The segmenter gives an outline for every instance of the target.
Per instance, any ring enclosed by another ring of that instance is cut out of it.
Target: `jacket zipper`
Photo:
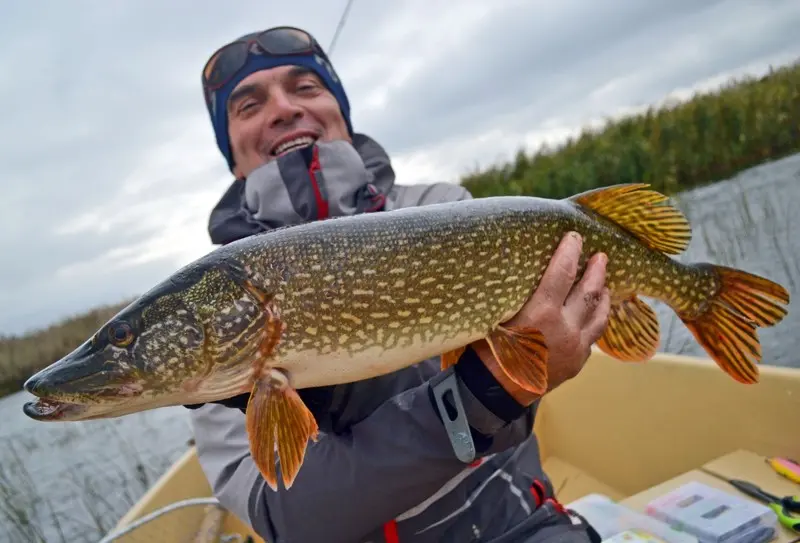
[[[318,153],[318,148],[315,146],[313,150],[312,160],[309,169],[309,175],[311,180],[317,206],[317,220],[328,218],[329,210],[328,202],[323,198],[316,175],[316,172],[321,170]]]

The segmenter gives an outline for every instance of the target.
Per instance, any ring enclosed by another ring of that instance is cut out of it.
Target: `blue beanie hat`
[[[231,93],[241,80],[255,72],[280,66],[291,65],[305,67],[318,75],[324,84],[337,100],[349,132],[352,137],[353,133],[350,116],[350,105],[344,89],[331,63],[323,54],[315,53],[303,55],[269,56],[249,51],[246,63],[234,77],[223,86],[215,91],[211,92],[206,102],[218,146],[226,160],[231,171],[235,168],[228,135],[227,101]]]

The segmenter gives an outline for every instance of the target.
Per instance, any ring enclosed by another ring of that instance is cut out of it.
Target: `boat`
[[[735,382],[709,359],[659,353],[646,364],[622,363],[595,349],[581,374],[543,398],[535,423],[545,470],[553,483],[558,501],[567,505],[587,495],[601,494],[641,512],[649,499],[687,480],[698,480],[737,493],[724,479],[738,476],[752,480],[768,491],[780,495],[800,494],[800,486],[775,473],[763,459],[772,456],[800,459],[800,369],[760,365],[760,383],[747,386]],[[265,542],[240,519],[217,504],[192,447],[137,501],[102,543],[127,543],[136,541]],[[788,542],[800,537],[779,526],[777,541]]]

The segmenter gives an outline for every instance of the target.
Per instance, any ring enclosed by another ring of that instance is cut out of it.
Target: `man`
[[[299,391],[317,419],[322,433],[317,443],[310,442],[305,461],[290,491],[269,489],[250,457],[243,413],[247,395],[215,404],[190,406],[199,459],[218,499],[270,542],[336,542],[543,541],[549,539],[588,541],[591,531],[562,511],[542,470],[533,425],[538,399],[507,380],[484,340],[470,346],[453,369],[441,373],[438,357],[389,375],[344,385]],[[222,244],[273,228],[342,215],[381,211],[471,198],[463,187],[445,183],[397,186],[389,158],[379,144],[351,127],[348,98],[326,54],[310,35],[300,30],[282,27],[246,36],[212,54],[203,75],[204,92],[217,143],[236,179],[210,214],[209,230],[213,243]],[[576,236],[566,236],[539,287],[511,324],[536,326],[544,332],[550,348],[549,373],[552,389],[578,373],[603,330],[610,305],[605,286],[605,256],[597,255],[574,286],[582,241]],[[465,463],[448,436],[449,408],[466,416],[476,453],[474,462]],[[454,384],[461,401],[448,397],[446,408],[440,411],[436,397],[444,382]]]

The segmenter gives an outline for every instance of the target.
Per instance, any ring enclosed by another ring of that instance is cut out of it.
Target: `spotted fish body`
[[[522,197],[499,197],[395,211],[389,221],[378,215],[332,220],[283,230],[262,238],[254,237],[231,249],[259,289],[274,295],[273,310],[286,327],[270,365],[287,369],[294,387],[300,388],[352,381],[380,375],[486,337],[496,326],[514,316],[537,286],[559,241],[572,229],[584,236],[584,259],[599,250],[608,254],[608,286],[617,300],[635,292],[661,298],[685,311],[698,311],[704,301],[718,289],[718,282],[710,272],[673,261],[662,253],[647,248],[619,227],[603,224],[584,213],[571,202]]]
[[[317,439],[317,422],[295,390],[351,382],[389,373],[440,354],[443,369],[455,364],[466,345],[485,338],[500,369],[519,387],[538,396],[548,391],[548,340],[537,328],[507,325],[536,288],[563,236],[573,230],[584,238],[579,274],[590,256],[600,251],[608,255],[607,282],[612,297],[608,325],[596,346],[621,361],[644,362],[655,354],[660,339],[657,315],[639,296],[655,297],[670,306],[712,358],[729,376],[742,383],[756,383],[761,352],[756,327],[774,325],[784,318],[790,295],[781,285],[747,272],[707,263],[681,263],[671,257],[686,249],[692,234],[687,219],[661,195],[638,183],[592,190],[561,201],[530,197],[495,197],[353,216],[283,228],[228,244],[183,268],[120,312],[75,351],[28,379],[24,388],[41,399],[24,405],[25,413],[38,420],[75,420],[117,416],[162,406],[216,401],[250,391],[246,417],[252,457],[271,488],[278,488],[274,456],[277,449],[284,486],[290,488],[302,464],[308,439]]]

